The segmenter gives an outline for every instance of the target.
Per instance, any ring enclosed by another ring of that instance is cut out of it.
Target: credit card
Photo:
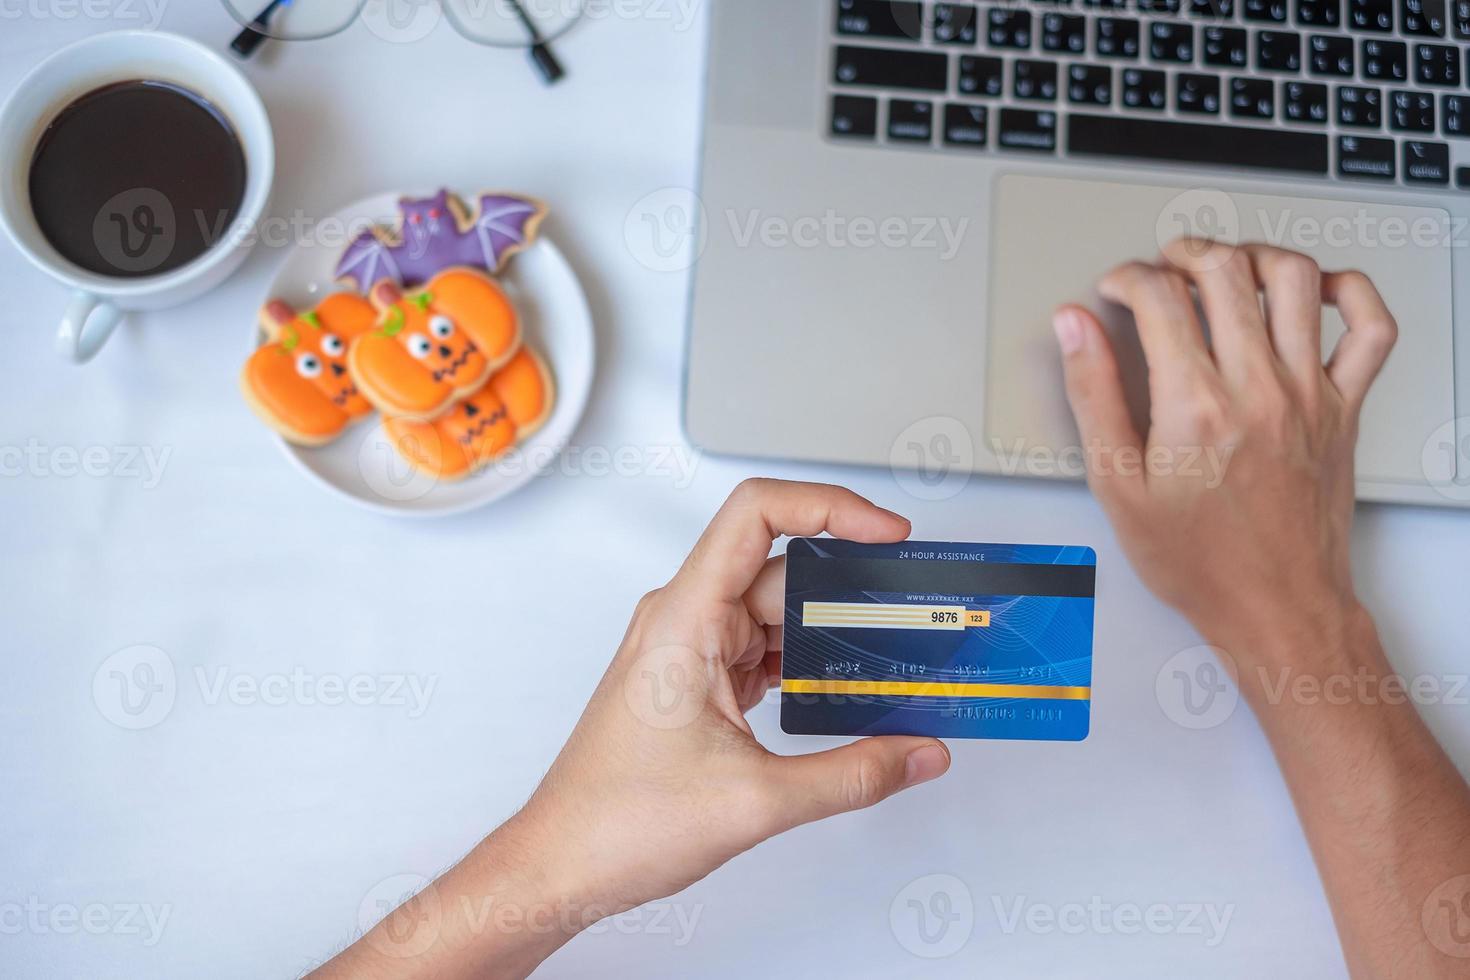
[[[1089,547],[909,541],[875,545],[830,538],[793,538],[787,548],[781,708],[781,729],[790,734],[854,735],[903,734],[942,737],[1078,741],[1089,734],[1096,556]]]

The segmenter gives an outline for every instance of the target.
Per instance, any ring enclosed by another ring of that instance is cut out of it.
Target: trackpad
[[[1057,303],[1076,300],[1103,314],[1119,349],[1134,411],[1141,423],[1147,417],[1146,378],[1133,327],[1119,309],[1104,309],[1093,287],[1099,275],[1129,258],[1155,259],[1163,243],[1191,229],[1198,233],[1217,227],[1216,237],[1281,245],[1311,255],[1326,269],[1359,268],[1373,279],[1401,326],[1399,341],[1365,404],[1358,447],[1357,472],[1363,478],[1425,483],[1421,455],[1426,438],[1455,414],[1452,347],[1451,250],[1448,245],[1416,246],[1409,229],[1443,228],[1442,241],[1451,241],[1448,213],[1436,209],[1116,183],[1013,175],[1001,177],[993,195],[986,428],[987,444],[1005,454],[1037,447],[1057,450],[1078,445],[1076,430],[1066,405],[1050,315]],[[1344,328],[1334,309],[1324,319],[1324,357],[1334,347]],[[1384,247],[1395,232],[1398,247]]]

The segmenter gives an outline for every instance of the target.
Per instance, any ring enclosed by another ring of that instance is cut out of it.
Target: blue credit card
[[[1089,733],[1096,555],[1089,547],[909,541],[876,545],[829,538],[794,538],[787,547],[781,707],[781,729],[790,734],[854,735],[903,734],[966,738],[1081,740]]]

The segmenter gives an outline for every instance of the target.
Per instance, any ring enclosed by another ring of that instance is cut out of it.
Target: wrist
[[[1209,643],[1229,655],[1241,692],[1258,712],[1288,705],[1335,705],[1392,703],[1405,697],[1404,683],[1393,671],[1382,650],[1371,614],[1351,595],[1307,599],[1290,611],[1248,611],[1225,622],[1208,621],[1195,623]]]

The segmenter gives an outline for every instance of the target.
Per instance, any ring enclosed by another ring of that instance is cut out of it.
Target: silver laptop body
[[[1360,499],[1470,506],[1470,139],[1470,2],[1427,0],[1080,0],[1075,4],[944,4],[874,0],[714,0],[711,13],[708,72],[684,416],[689,439],[713,453],[912,468],[929,480],[965,472],[1070,479],[1083,475],[1049,319],[1056,303],[1079,300],[1105,312],[1135,375],[1140,370],[1121,311],[1104,309],[1091,289],[1099,273],[1126,258],[1154,258],[1161,244],[1182,234],[1270,242],[1310,253],[1326,268],[1361,268],[1376,281],[1400,323],[1400,341],[1364,409],[1358,460]],[[1323,349],[1335,343],[1343,325],[1329,312]]]

